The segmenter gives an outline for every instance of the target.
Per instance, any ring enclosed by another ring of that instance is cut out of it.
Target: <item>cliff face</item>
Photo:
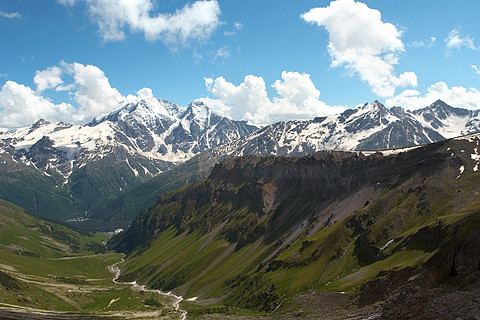
[[[160,196],[156,206],[147,213],[141,214],[125,234],[116,249],[128,251],[162,231],[174,225],[180,233],[186,230],[200,230],[207,233],[220,223],[226,221],[232,221],[243,217],[231,213],[245,210],[254,215],[248,217],[248,225],[236,225],[224,228],[221,233],[232,243],[238,242],[240,246],[254,242],[261,236],[269,243],[277,241],[293,228],[307,219],[317,219],[324,209],[333,203],[343,200],[353,194],[359,193],[356,199],[350,201],[349,207],[336,213],[332,213],[321,222],[331,224],[361,208],[384,188],[394,183],[399,184],[416,174],[424,176],[446,164],[445,154],[440,151],[442,142],[419,150],[389,155],[385,155],[380,152],[365,155],[361,152],[323,151],[307,157],[270,157],[248,156],[228,159],[216,165],[206,181],[192,184],[176,192]]]
[[[157,204],[139,216],[127,231],[113,238],[110,243],[118,250],[128,253],[123,274],[124,280],[137,280],[153,287],[206,299],[222,297],[222,302],[230,305],[268,310],[275,308],[282,295],[289,297],[310,290],[361,291],[359,304],[369,304],[385,299],[408,283],[408,279],[426,269],[426,288],[433,288],[443,281],[460,274],[471,275],[479,270],[478,254],[469,254],[468,249],[478,246],[478,236],[472,231],[480,225],[476,218],[480,211],[479,156],[480,138],[476,135],[414,148],[367,153],[362,152],[323,151],[307,157],[268,157],[248,156],[228,159],[216,165],[208,179],[159,197]],[[396,303],[392,300],[390,312],[394,312]],[[443,270],[439,277],[432,270]]]

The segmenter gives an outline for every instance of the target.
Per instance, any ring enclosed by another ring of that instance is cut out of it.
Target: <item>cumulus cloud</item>
[[[152,89],[144,88],[138,91],[136,96],[130,95],[126,98],[116,89],[111,86],[103,71],[96,66],[77,63],[67,63],[62,61],[58,66],[54,66],[41,71],[37,71],[33,81],[37,87],[35,91],[28,87],[13,81],[6,81],[0,92],[0,126],[7,127],[16,127],[28,125],[42,118],[52,121],[61,121],[77,123],[85,123],[100,114],[107,113],[117,108],[122,104],[153,96]],[[68,103],[55,104],[47,97],[43,96],[47,90],[66,91],[73,99],[76,105]]]
[[[369,84],[376,95],[383,97],[393,96],[397,87],[417,86],[417,77],[413,72],[401,74],[398,78],[395,74],[394,65],[398,63],[398,55],[404,51],[404,45],[400,38],[402,34],[394,25],[382,22],[380,11],[369,8],[366,4],[352,0],[337,0],[331,2],[329,6],[312,9],[301,16],[306,22],[313,23],[325,27],[329,34],[329,43],[327,48],[332,60],[331,64],[333,68],[345,65],[348,70],[353,73],[358,73],[361,79]]]
[[[85,65],[78,63],[74,63],[70,64],[66,63],[61,63],[61,66],[74,77],[74,97],[79,106],[79,111],[75,121],[81,121],[86,118],[90,118],[102,113],[106,113],[119,106],[124,99],[117,89],[111,87],[108,79],[105,75],[104,72],[97,67],[92,65]]]
[[[450,32],[447,38],[444,39],[445,45],[446,45],[447,53],[448,54],[453,50],[455,49],[459,51],[463,48],[465,48],[473,50],[479,50],[480,48],[475,46],[474,42],[474,38],[469,35],[463,36],[460,34],[461,28],[457,27]]]
[[[132,32],[140,32],[144,34],[145,38],[149,41],[161,40],[165,43],[170,45],[185,44],[190,40],[195,39],[204,39],[210,36],[220,23],[219,16],[221,12],[220,7],[217,0],[199,0],[182,8],[177,10],[174,14],[164,13],[154,13],[154,5],[151,0],[59,0],[59,2],[65,5],[72,5],[76,2],[85,2],[92,20],[97,24],[101,35],[105,41],[118,41],[125,38],[125,30],[128,28]]]
[[[40,93],[47,89],[55,88],[64,83],[61,77],[62,70],[59,66],[54,66],[42,71],[37,71],[34,78],[34,82],[37,87],[36,91]]]
[[[316,116],[331,114],[343,111],[345,107],[332,107],[319,100],[320,95],[320,91],[316,89],[308,74],[302,74],[295,72],[289,72],[283,71],[281,80],[276,80],[272,86],[276,91],[278,96],[269,99],[267,89],[263,78],[252,75],[247,75],[242,83],[237,86],[227,81],[222,77],[214,78],[206,78],[205,82],[208,90],[219,99],[215,99],[207,98],[204,102],[209,105],[221,110],[224,114],[228,114],[234,118],[247,120],[261,124],[284,120],[299,119],[310,119]]]
[[[386,106],[402,106],[405,108],[412,110],[422,108],[439,99],[454,107],[460,107],[470,109],[480,109],[480,92],[475,88],[466,88],[461,86],[455,87],[450,87],[444,82],[441,81],[429,87],[426,94],[422,95],[416,90],[406,90],[394,97],[386,100]]]
[[[195,100],[203,103],[206,105],[212,110],[219,115],[225,117],[231,117],[232,107],[225,104],[222,101],[208,97],[205,97]]]
[[[143,88],[137,91],[138,100],[139,99],[144,99],[151,98],[153,97],[153,93],[152,89],[148,88]]]
[[[8,19],[21,18],[21,15],[20,14],[16,12],[10,13],[2,11],[0,11],[0,17],[3,17]]]
[[[267,96],[266,86],[263,78],[252,75],[247,75],[244,79],[243,83],[237,86],[227,81],[223,77],[219,77],[214,80],[210,78],[205,79],[207,88],[223,103],[227,105],[232,106],[231,111],[232,118],[239,119],[245,118],[248,120],[257,120],[257,122],[265,122],[272,103]],[[255,114],[262,115],[257,119],[253,119]]]
[[[51,101],[39,95],[29,87],[17,83],[13,81],[7,81],[0,91],[0,126],[11,128],[30,124],[42,118],[46,119],[61,120],[71,117],[69,116],[77,111],[69,104],[63,103],[55,106]]]

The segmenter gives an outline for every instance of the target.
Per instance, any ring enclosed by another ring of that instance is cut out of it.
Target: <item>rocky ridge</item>
[[[447,300],[447,291],[465,303],[469,290],[475,290],[480,258],[477,254],[469,255],[467,247],[476,248],[479,202],[478,172],[480,135],[472,135],[412,148],[367,152],[323,151],[307,157],[249,156],[228,159],[215,166],[208,180],[193,183],[177,191],[160,196],[156,205],[138,216],[130,228],[109,243],[117,249],[128,253],[123,273],[125,281],[136,280],[155,288],[174,291],[187,297],[194,296],[201,301],[216,301],[231,306],[273,310],[285,299],[311,291],[339,291],[360,292],[358,303],[369,304],[384,300],[391,301],[383,305],[383,316],[396,318],[403,302],[416,303],[412,291],[403,299],[400,292],[409,292],[408,285],[417,285],[422,290],[434,290],[422,307],[431,306],[436,297]],[[476,310],[468,307],[464,314],[468,315]]]

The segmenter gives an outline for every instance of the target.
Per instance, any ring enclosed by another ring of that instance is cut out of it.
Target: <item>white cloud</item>
[[[225,117],[231,117],[231,112],[232,107],[225,104],[221,101],[217,99],[213,99],[208,97],[203,97],[205,98],[200,98],[196,100],[202,102],[206,105],[212,110],[219,115]]]
[[[159,39],[165,43],[171,45],[185,44],[189,41],[195,39],[204,39],[210,36],[220,23],[219,16],[221,12],[220,7],[217,0],[200,0],[186,6],[172,14],[166,13],[153,13],[154,5],[151,0],[83,0],[86,4],[92,20],[98,25],[100,34],[105,41],[118,41],[125,38],[125,30],[128,27],[131,32],[139,32],[144,33],[145,37],[148,41],[155,41]],[[65,5],[72,5],[76,0],[59,0],[59,2]]]
[[[206,78],[205,82],[208,90],[219,99],[206,98],[204,102],[208,105],[213,106],[236,119],[243,119],[261,124],[294,119],[310,119],[316,116],[326,115],[343,111],[345,107],[331,107],[319,100],[320,92],[315,87],[308,74],[302,74],[295,72],[287,72],[283,71],[281,80],[277,80],[272,86],[276,91],[278,96],[271,100],[268,96],[265,83],[263,78],[251,75],[247,75],[242,83],[237,86],[227,81],[222,76],[215,79],[210,78]]]
[[[16,12],[10,13],[2,11],[0,11],[0,17],[9,18],[7,19],[21,18],[21,15],[20,14]]]
[[[463,36],[460,34],[461,28],[457,27],[450,32],[447,38],[444,39],[445,45],[446,45],[447,53],[448,54],[452,51],[450,50],[456,49],[459,51],[463,48],[467,48],[473,50],[479,50],[479,48],[474,45],[474,38],[469,35]]]
[[[433,102],[439,99],[454,107],[460,107],[470,109],[480,109],[480,92],[475,88],[466,88],[461,86],[455,87],[449,87],[446,83],[441,81],[429,87],[426,94],[422,95],[416,90],[406,90],[394,97],[386,100],[386,106],[402,106],[410,110],[422,108],[429,105]]]
[[[480,75],[480,68],[478,66],[474,65],[472,65],[472,68],[475,73],[479,75]]]
[[[0,126],[11,128],[31,124],[41,118],[55,120],[63,120],[70,117],[71,114],[76,112],[72,105],[63,103],[59,105],[55,105],[47,99],[39,95],[30,88],[12,81],[7,81],[3,86],[0,92]]]
[[[7,81],[0,92],[0,126],[9,127],[16,127],[29,125],[41,118],[53,121],[61,121],[77,123],[85,123],[100,114],[107,113],[117,108],[127,101],[131,102],[154,96],[150,88],[144,88],[138,91],[136,96],[130,95],[126,98],[116,89],[111,87],[108,79],[102,70],[95,66],[76,63],[66,63],[62,61],[58,66],[54,66],[41,71],[37,71],[33,81],[37,86],[36,92],[30,88],[12,81]],[[72,96],[77,105],[63,103],[56,105],[48,98],[42,95],[48,89],[59,91],[65,91]],[[71,78],[70,83],[64,78]]]
[[[228,58],[230,56],[230,52],[228,48],[225,46],[223,46],[216,51],[213,61],[215,61],[219,58],[223,58],[221,59]]]
[[[152,89],[148,88],[143,88],[137,91],[137,95],[139,99],[145,99],[153,97],[153,94]]]
[[[258,77],[251,75],[247,75],[244,80],[244,82],[237,86],[227,81],[223,77],[219,77],[214,80],[210,78],[205,79],[207,87],[224,104],[232,106],[231,116],[235,119],[240,119],[245,118],[248,120],[255,120],[260,123],[268,121],[264,115],[268,114],[271,107],[272,103],[267,96],[266,86],[262,77]],[[254,114],[263,115],[258,119],[253,119]]]
[[[238,31],[243,29],[243,24],[240,22],[235,22],[234,25],[235,30],[236,30]]]
[[[57,2],[66,6],[73,6],[75,4],[76,0],[56,0],[59,1]]]
[[[414,41],[408,44],[409,47],[413,47],[416,48],[421,47],[425,47],[429,48],[433,46],[437,40],[436,37],[431,37],[429,41]]]
[[[237,34],[237,32],[243,29],[243,24],[240,22],[235,22],[234,25],[234,30],[232,31],[225,31],[224,34],[226,36],[232,36]]]
[[[329,42],[327,49],[332,59],[331,66],[336,67],[344,65],[349,71],[358,73],[361,79],[370,85],[374,93],[382,97],[394,96],[396,87],[417,86],[417,77],[412,71],[408,75],[402,74],[398,78],[395,74],[394,65],[398,63],[398,55],[404,51],[404,45],[400,38],[402,34],[393,24],[381,22],[381,14],[378,10],[370,9],[366,4],[352,0],[337,0],[331,2],[329,6],[312,9],[301,16],[304,20],[310,23],[315,23],[326,28],[329,34]]]
[[[62,70],[59,66],[54,66],[42,71],[37,71],[34,78],[34,82],[37,87],[36,92],[40,93],[47,89],[55,88],[64,83],[61,77]]]
[[[97,67],[92,65],[85,65],[78,63],[69,64],[62,62],[61,66],[74,77],[74,86],[75,90],[74,95],[75,99],[79,106],[79,111],[74,120],[78,121],[82,121],[87,118],[91,118],[99,114],[108,112],[120,105],[124,98],[115,88],[112,88],[107,77],[105,76],[104,72]]]

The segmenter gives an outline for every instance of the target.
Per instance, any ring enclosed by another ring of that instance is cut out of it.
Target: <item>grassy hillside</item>
[[[460,243],[478,229],[480,210],[480,178],[476,157],[480,140],[476,137],[433,144],[393,156],[350,154],[339,152],[327,152],[304,158],[250,157],[231,159],[216,167],[209,178],[160,197],[157,205],[139,216],[128,230],[109,242],[118,249],[128,252],[122,278],[129,281],[136,280],[153,288],[168,290],[190,297],[198,297],[200,303],[215,304],[269,311],[275,310],[282,302],[284,307],[297,295],[310,292],[347,292],[355,294],[360,301],[371,303],[383,298],[387,291],[388,283],[377,289],[378,296],[367,292],[372,279],[395,278],[392,274],[403,274],[406,279],[428,267],[438,270],[435,284],[457,274],[435,261],[448,261],[452,258],[439,259],[439,253],[460,251],[452,243]],[[479,265],[475,260],[461,262],[459,269],[465,268],[478,271]]]
[[[180,313],[173,310],[171,298],[162,297],[154,293],[133,291],[129,285],[119,285],[112,282],[114,275],[108,271],[107,267],[121,260],[122,254],[106,252],[103,243],[108,237],[101,233],[89,235],[83,234],[61,225],[43,220],[31,215],[18,206],[0,199],[0,318],[6,316],[5,312],[16,312],[18,317],[22,317],[21,313],[36,315],[40,318],[47,315],[53,319],[64,317],[74,319],[80,318],[79,314],[106,315],[116,319],[128,318],[134,315],[139,315],[146,319],[164,315],[166,319],[180,319]]]
[[[71,218],[75,216],[75,211],[74,204],[66,189],[57,186],[62,186],[64,178],[53,173],[49,176],[45,175],[34,168],[15,161],[6,153],[2,153],[0,157],[0,198],[16,203],[30,212],[34,212],[40,215],[60,219],[66,217]]]
[[[151,177],[147,172],[156,172],[160,169],[167,170],[172,165],[161,161],[153,162],[142,157],[137,157],[124,153],[112,153],[99,160],[74,169],[67,180],[56,171],[51,169],[45,173],[37,169],[33,164],[27,165],[19,161],[14,160],[10,154],[3,152],[0,156],[0,198],[14,203],[31,212],[47,217],[65,221],[73,218],[84,217],[85,213],[103,204]],[[132,171],[132,166],[136,171]]]
[[[158,196],[182,187],[190,182],[205,179],[211,171],[216,162],[223,158],[215,154],[214,151],[206,151],[194,157],[186,162],[160,174],[153,178],[123,193],[117,197],[92,210],[89,215],[90,221],[85,221],[78,225],[84,228],[95,228],[101,230],[111,230],[115,228],[126,228],[135,218],[140,213],[156,203]]]

